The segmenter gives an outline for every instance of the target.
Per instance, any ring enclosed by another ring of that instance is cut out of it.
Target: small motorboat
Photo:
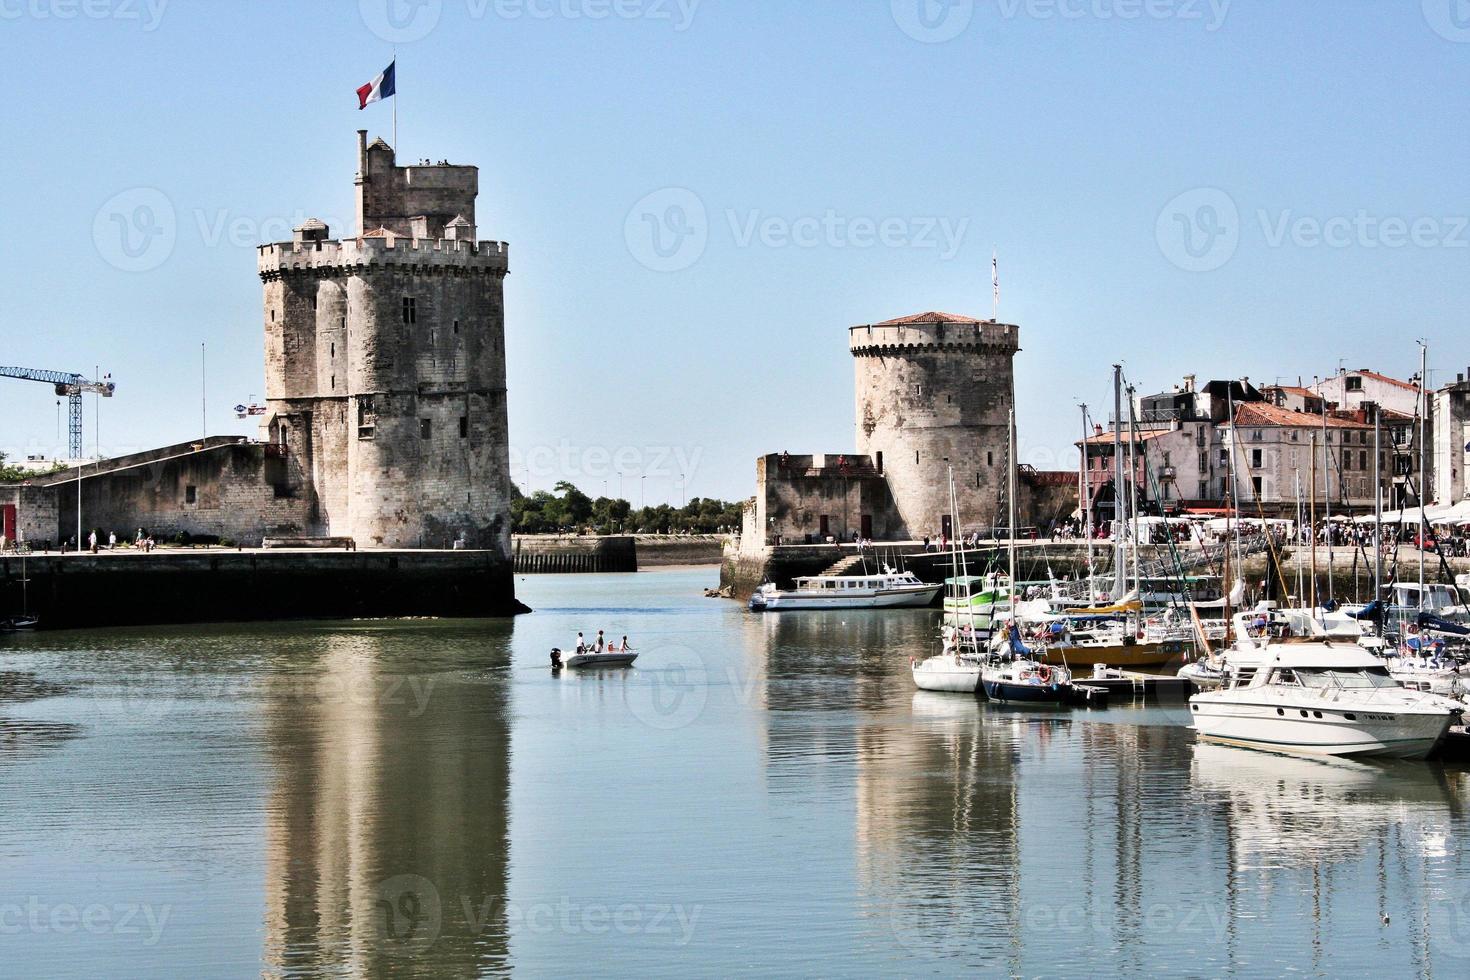
[[[589,650],[581,654],[574,654],[565,660],[564,666],[571,669],[588,668],[621,667],[633,666],[639,654],[633,650],[621,650],[608,648],[601,653]]]
[[[23,615],[0,620],[0,632],[18,632],[35,630],[39,624],[39,618],[35,616]]]

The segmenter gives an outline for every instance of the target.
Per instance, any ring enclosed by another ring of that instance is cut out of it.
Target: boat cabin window
[[[1336,687],[1361,689],[1394,688],[1400,686],[1390,676],[1386,667],[1347,668],[1304,668],[1297,668],[1296,673],[1302,685],[1312,688],[1323,688]]]

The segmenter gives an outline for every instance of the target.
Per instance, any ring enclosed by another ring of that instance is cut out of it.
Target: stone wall
[[[301,489],[301,475],[292,470],[292,462],[276,453],[274,446],[242,443],[209,448],[156,461],[83,476],[81,501],[83,537],[95,528],[104,541],[111,530],[122,540],[131,541],[141,526],[157,540],[171,540],[181,533],[227,539],[246,547],[258,546],[263,537],[289,537],[310,534],[312,501]],[[52,526],[60,541],[74,536],[78,519],[74,481],[55,486],[58,526]]]
[[[40,615],[43,629],[302,618],[374,618],[408,616],[483,617],[511,615],[528,610],[514,598],[510,562],[495,552],[252,552],[163,550],[151,553],[31,556],[25,563],[31,611]],[[0,597],[14,606],[23,566],[20,558],[0,558]]]
[[[514,571],[519,574],[559,573],[637,572],[638,568],[638,552],[633,536],[560,535],[517,535],[512,540]]]
[[[16,508],[16,539],[27,543],[37,549],[45,549],[56,545],[58,526],[57,492],[54,488],[29,484],[0,484],[0,506],[12,506]],[[71,485],[75,490],[75,481]]]
[[[783,453],[766,455],[757,460],[755,511],[753,518],[764,543],[817,543],[827,536],[850,543],[856,534],[881,540],[903,537],[904,525],[897,512],[887,484],[868,457],[851,454],[794,455]]]

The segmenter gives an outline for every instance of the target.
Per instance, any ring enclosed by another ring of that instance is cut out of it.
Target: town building
[[[1321,514],[1329,504],[1337,513],[1363,513],[1375,507],[1373,426],[1364,409],[1349,413],[1329,412],[1325,415],[1283,408],[1265,401],[1240,405],[1232,421],[1222,427],[1224,463],[1231,473],[1234,502],[1240,514],[1295,518],[1299,506],[1309,509],[1314,494]],[[1378,471],[1387,491],[1391,474],[1388,450],[1383,450]]]

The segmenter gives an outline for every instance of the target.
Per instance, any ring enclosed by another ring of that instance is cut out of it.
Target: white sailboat
[[[960,626],[946,625],[943,632],[944,642],[940,653],[927,658],[911,658],[911,676],[916,687],[921,690],[936,692],[976,694],[979,689],[982,657],[979,647],[980,630],[974,623],[972,606],[969,621]],[[953,577],[961,579],[960,559],[957,532],[951,536]],[[956,531],[960,525],[952,465],[949,470],[949,489],[952,513],[955,517]]]

